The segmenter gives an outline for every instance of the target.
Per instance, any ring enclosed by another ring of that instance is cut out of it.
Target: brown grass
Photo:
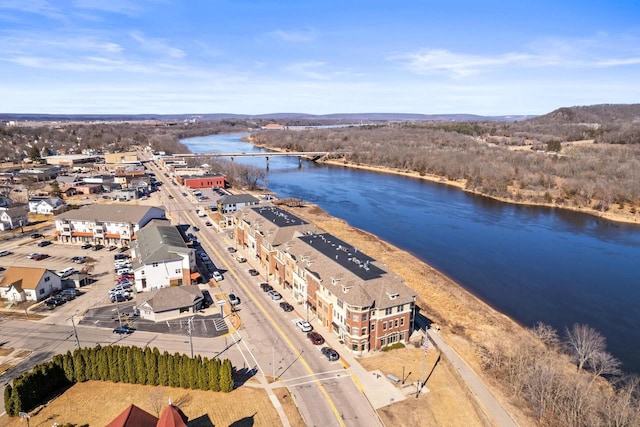
[[[283,408],[284,411],[292,427],[301,427],[305,426],[304,420],[300,414],[296,405],[288,389],[283,387],[284,388],[278,388],[273,390]]]
[[[455,378],[455,374],[451,370],[450,365],[442,359],[436,364],[439,352],[435,350],[428,352],[425,362],[423,349],[407,348],[381,353],[377,356],[361,359],[360,362],[368,371],[379,370],[385,375],[390,373],[401,379],[403,374],[407,377],[405,387],[414,393],[404,401],[392,404],[378,411],[386,426],[394,426],[483,426],[482,419],[476,411],[474,406],[466,396],[466,391]],[[414,387],[409,385],[423,378],[427,380],[426,387],[431,391],[421,394],[416,400]],[[424,377],[421,375],[424,362]]]
[[[230,393],[220,393],[164,387],[142,386],[127,384],[91,381],[74,385],[62,395],[42,408],[31,412],[30,426],[51,426],[54,422],[61,423],[88,424],[92,426],[104,426],[114,419],[132,403],[155,416],[159,415],[154,410],[154,401],[158,402],[163,410],[168,404],[169,398],[192,420],[200,418],[202,422],[194,425],[211,425],[204,423],[207,419],[215,426],[226,426],[236,423],[247,423],[241,425],[270,426],[280,425],[280,420],[265,391],[261,389],[242,387]],[[13,427],[22,427],[26,424],[18,418],[9,418],[5,416],[0,419],[0,426]]]

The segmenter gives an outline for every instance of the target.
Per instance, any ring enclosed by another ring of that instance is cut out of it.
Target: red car
[[[37,261],[42,260],[49,257],[49,255],[47,254],[38,254],[31,258]]]
[[[311,341],[314,345],[321,345],[324,343],[324,339],[319,333],[315,332],[311,332],[307,333],[307,336]]]

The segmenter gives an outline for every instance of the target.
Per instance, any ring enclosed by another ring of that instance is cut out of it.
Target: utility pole
[[[189,337],[190,345],[191,358],[193,359],[194,355],[192,337],[192,324],[194,317],[190,317],[188,320],[188,333]]]
[[[78,337],[77,332],[76,326],[74,321],[74,317],[73,314],[70,318],[73,328],[73,330],[77,346],[78,349],[80,349],[80,345]]]
[[[418,398],[421,391],[424,385],[424,379],[426,364],[426,358],[428,350],[428,336],[425,330],[425,337],[423,345],[424,353],[423,361],[422,366],[422,371],[420,383],[416,394],[416,399]]]

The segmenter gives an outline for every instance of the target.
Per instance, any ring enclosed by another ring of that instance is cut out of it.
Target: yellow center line
[[[273,319],[259,300],[254,297],[254,302],[263,314],[271,323],[277,332],[295,354],[298,350],[293,344],[284,332]],[[222,263],[233,276],[246,293],[253,296],[253,294],[241,279],[237,273],[232,269],[225,258],[221,256],[219,252],[209,239],[204,235],[204,240],[208,243],[210,247]],[[345,425],[340,414],[325,388],[319,380],[315,379],[314,381],[324,396],[333,412],[340,425],[344,427]],[[298,357],[307,371],[312,375],[316,374],[300,353]]]

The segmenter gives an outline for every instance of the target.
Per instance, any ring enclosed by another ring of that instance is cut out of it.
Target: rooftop
[[[252,208],[250,209],[261,216],[267,221],[274,224],[278,227],[283,227],[303,225],[309,224],[307,222],[294,215],[275,206],[262,206],[260,207]]]

